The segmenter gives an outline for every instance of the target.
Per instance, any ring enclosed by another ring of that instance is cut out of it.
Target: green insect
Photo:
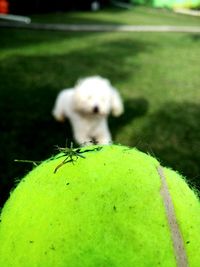
[[[86,157],[82,155],[84,153],[94,151],[98,151],[102,149],[102,147],[96,147],[92,149],[85,149],[84,151],[84,148],[73,148],[73,144],[72,141],[70,147],[57,147],[58,151],[62,153],[63,154],[57,157],[54,157],[54,159],[59,159],[57,158],[65,157],[65,159],[55,168],[54,173],[56,173],[59,168],[65,164],[70,162],[74,163],[79,157],[84,158]]]
[[[70,147],[57,147],[57,150],[62,153],[64,153],[61,156],[57,157],[55,157],[56,159],[61,157],[65,157],[65,159],[55,168],[54,173],[56,173],[59,168],[65,164],[69,162],[75,163],[73,162],[79,158],[77,157],[85,158],[81,153],[80,148],[73,148],[73,144],[72,141]]]
[[[71,162],[74,164],[74,160],[75,162],[79,157],[81,158],[85,158],[85,156],[81,154],[88,152],[94,151],[98,151],[102,149],[102,147],[96,147],[89,149],[79,148],[75,148],[74,149],[73,144],[72,141],[70,147],[61,147],[57,146],[57,150],[62,154],[57,156],[52,156],[48,161],[55,159],[58,159],[64,157],[66,158],[55,168],[54,173],[56,173],[59,168],[65,164]],[[36,167],[41,163],[43,162],[41,161],[23,160],[17,160],[16,158],[15,162],[26,163],[31,163]]]

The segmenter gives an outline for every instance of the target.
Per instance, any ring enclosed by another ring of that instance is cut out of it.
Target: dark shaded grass
[[[199,171],[200,155],[199,151],[200,147],[200,105],[189,102],[178,103],[174,102],[166,103],[158,110],[149,117],[147,122],[141,129],[138,137],[134,136],[133,140],[138,138],[143,141],[137,144],[138,148],[144,151],[148,151],[161,160],[161,164],[169,166],[172,168],[177,170],[188,178],[190,186],[200,189],[199,176]],[[135,145],[134,141],[131,145]]]

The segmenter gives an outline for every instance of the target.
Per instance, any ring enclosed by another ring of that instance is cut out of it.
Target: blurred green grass
[[[109,24],[144,25],[171,25],[182,26],[186,25],[191,26],[199,26],[199,18],[195,17],[190,17],[189,20],[187,15],[178,15],[166,9],[158,9],[147,7],[142,7],[138,6],[128,10],[117,8],[107,9],[101,10],[97,12],[72,12],[64,14],[55,16],[55,14],[48,14],[41,16],[36,15],[32,16],[32,22],[42,22],[46,23],[50,21],[52,23],[79,23],[96,24],[94,23],[101,24]]]
[[[109,122],[115,143],[134,146],[157,157],[163,165],[169,166],[186,176],[191,185],[200,188],[200,79],[199,71],[200,53],[200,35],[183,33],[128,33],[122,32],[108,33],[97,33],[41,31],[9,29],[0,28],[0,57],[0,143],[1,203],[6,199],[9,191],[14,185],[14,180],[21,177],[31,169],[30,165],[15,163],[14,159],[42,160],[55,153],[54,145],[64,145],[67,137],[70,142],[72,138],[71,130],[68,122],[62,126],[51,117],[51,111],[57,94],[61,89],[73,86],[78,78],[96,74],[109,78],[114,86],[120,91],[125,103],[125,114],[120,118],[110,118]],[[40,15],[33,16],[33,22],[104,23],[166,25],[193,25],[199,26],[199,18],[183,16],[166,11],[138,7],[130,11],[120,10],[107,10],[94,13],[75,13]]]

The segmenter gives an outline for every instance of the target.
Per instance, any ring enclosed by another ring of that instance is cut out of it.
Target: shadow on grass
[[[69,142],[72,138],[71,129],[68,123],[61,125],[52,119],[51,112],[57,94],[62,88],[73,86],[76,80],[81,77],[98,74],[110,79],[112,83],[126,79],[131,75],[134,67],[134,63],[131,63],[132,69],[127,65],[126,61],[130,56],[134,58],[142,51],[151,49],[152,44],[132,41],[128,39],[124,39],[116,41],[108,41],[102,42],[97,46],[84,48],[71,53],[66,53],[62,55],[33,56],[12,56],[0,62],[0,76],[1,82],[0,101],[0,145],[1,149],[0,158],[0,170],[1,176],[0,201],[2,205],[7,198],[10,190],[14,185],[14,180],[24,176],[28,171],[32,169],[32,165],[15,163],[13,159],[21,159],[37,161],[43,160],[55,153],[54,145],[64,146],[67,138]],[[114,136],[119,129],[120,125],[127,124],[132,117],[137,115],[138,110],[133,110],[127,102],[127,111],[119,125],[117,120],[112,122],[112,131]],[[137,70],[139,65],[135,64]],[[140,103],[145,101],[138,100]]]
[[[0,28],[1,41],[0,44],[0,49],[4,49],[5,48],[6,50],[10,48],[21,48],[29,46],[32,46],[36,44],[46,43],[50,43],[61,40],[65,38],[66,38],[66,33],[62,32],[54,32],[52,35],[52,32],[46,31],[39,31],[21,29],[19,30],[14,29]],[[82,36],[81,34],[80,37]]]
[[[66,12],[62,13],[62,12],[55,13],[51,13],[40,15],[33,15],[31,16],[32,22],[41,23],[56,23],[65,24],[63,23],[70,24],[112,24],[116,25],[123,24],[125,23],[120,23],[120,18],[119,20],[121,13],[123,16],[126,11],[126,10],[119,8],[113,8],[111,9],[104,9],[104,10],[97,13],[91,12],[85,11],[87,12],[80,11],[76,11]],[[116,20],[116,15],[117,13],[118,21],[116,21]],[[113,21],[113,14],[115,19]]]
[[[200,42],[200,34],[194,34],[190,35],[190,37],[193,41]]]
[[[126,60],[132,58],[131,67],[134,68],[134,58],[141,52],[155,50],[155,45],[151,43],[136,41],[133,39],[128,39],[124,38],[120,40],[106,40],[94,45],[90,44],[87,48],[78,49],[75,51],[58,55],[40,55],[42,56],[29,55],[13,56],[3,61],[0,66],[1,75],[1,85],[6,87],[6,89],[11,89],[15,88],[26,91],[27,83],[34,87],[36,83],[39,85],[48,83],[59,89],[68,86],[73,86],[75,82],[78,78],[96,74],[101,75],[110,79],[112,83],[118,81],[125,80],[134,72]],[[140,67],[135,63],[135,71]],[[39,90],[39,88],[29,88],[32,90]]]
[[[130,122],[136,118],[143,116],[148,112],[149,104],[147,100],[143,98],[133,98],[135,99],[131,99],[124,101],[124,113],[122,116],[115,118],[117,117],[109,117],[109,126],[112,133],[113,139],[115,140],[116,133],[125,126],[129,124]]]
[[[167,103],[159,110],[154,114],[150,116],[148,121],[138,136],[133,138],[133,140],[142,140],[136,144],[133,141],[132,145],[136,145],[140,150],[147,152],[158,158],[163,166],[169,166],[178,171],[185,176],[186,176],[190,185],[195,187],[200,191],[200,106],[192,103]]]

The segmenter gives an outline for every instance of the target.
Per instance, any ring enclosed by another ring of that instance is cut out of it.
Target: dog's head
[[[103,78],[99,76],[92,76],[94,77],[89,77],[78,81],[74,89],[74,107],[77,112],[90,115],[92,114],[100,116],[107,116],[110,112],[115,116],[121,115],[123,111],[123,106],[121,98],[116,90],[112,86],[109,80]]]

